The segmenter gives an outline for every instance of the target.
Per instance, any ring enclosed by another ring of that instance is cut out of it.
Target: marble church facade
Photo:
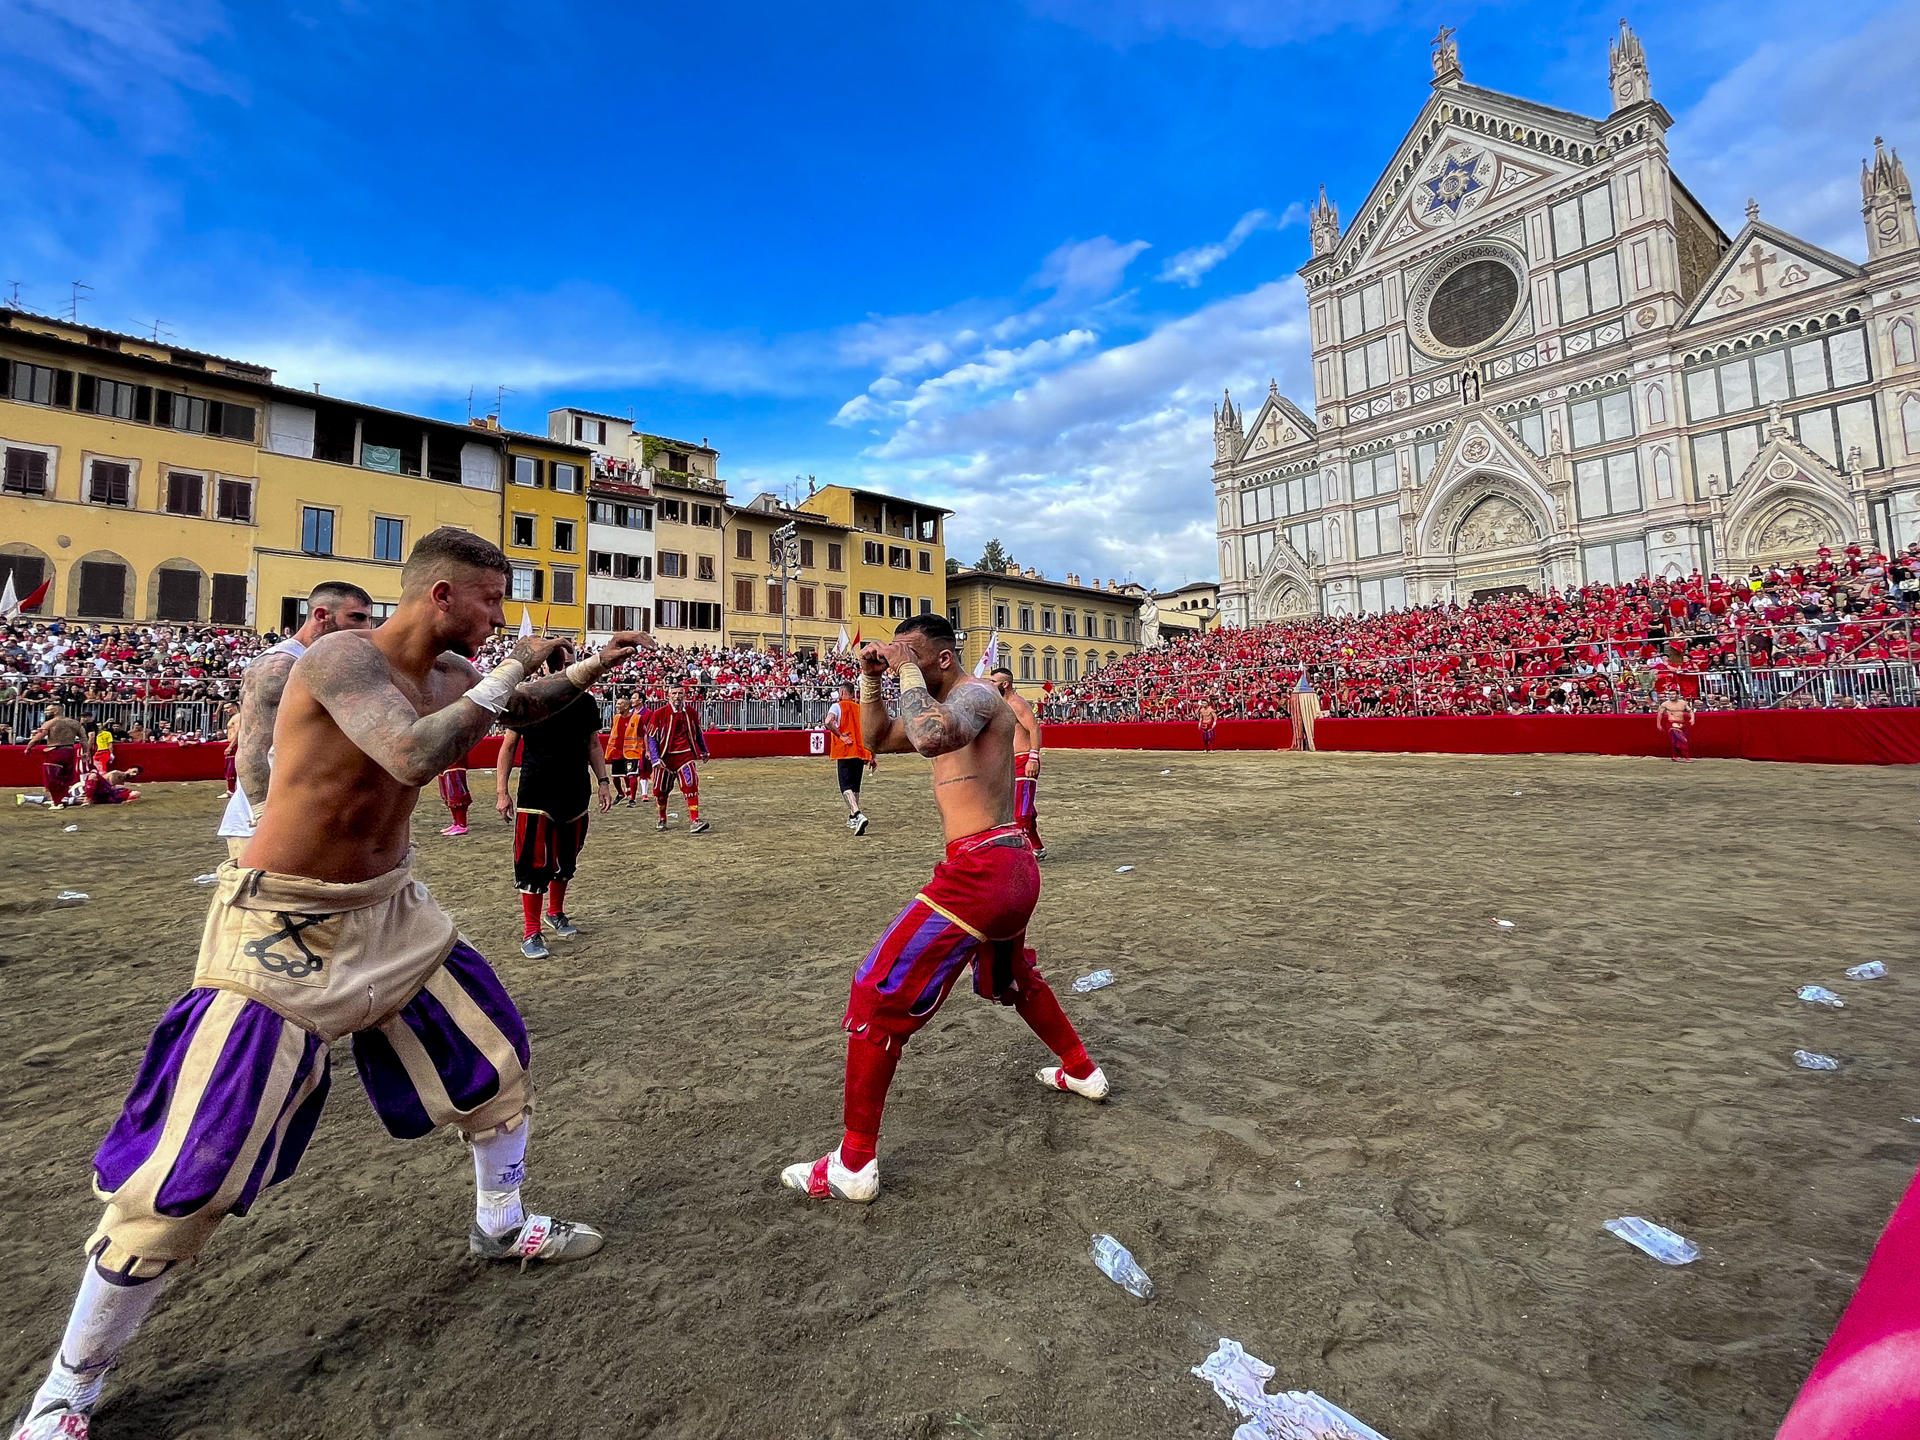
[[[1309,308],[1314,400],[1311,415],[1272,388],[1256,407],[1225,398],[1214,419],[1222,619],[1242,625],[1291,615],[1372,612],[1493,592],[1715,570],[1726,573],[1853,543],[1884,548],[1920,539],[1920,244],[1910,183],[1897,155],[1877,141],[1861,175],[1867,261],[1856,265],[1766,223],[1750,201],[1742,229],[1730,238],[1669,169],[1665,137],[1673,119],[1652,95],[1645,53],[1626,25],[1610,48],[1611,114],[1593,119],[1466,84],[1450,32],[1436,40],[1432,94],[1378,183],[1346,227],[1323,191],[1311,217],[1311,260],[1301,271]]]

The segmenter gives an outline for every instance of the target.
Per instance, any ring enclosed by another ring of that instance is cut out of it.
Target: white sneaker
[[[787,1167],[780,1175],[783,1185],[813,1199],[834,1198],[858,1204],[872,1203],[879,1193],[879,1177],[877,1157],[856,1173],[841,1164],[839,1147],[833,1151],[812,1163],[802,1162]]]
[[[870,823],[869,817],[865,816],[863,812],[854,817],[853,830],[856,835],[864,835],[868,830]]]
[[[1069,1091],[1096,1102],[1103,1101],[1109,1093],[1109,1082],[1103,1070],[1096,1066],[1091,1076],[1084,1079],[1074,1079],[1060,1066],[1040,1068],[1036,1073],[1037,1080],[1045,1087],[1056,1090]]]
[[[90,1432],[89,1416],[62,1403],[57,1403],[37,1414],[21,1414],[15,1429],[8,1432],[12,1440],[88,1440]]]

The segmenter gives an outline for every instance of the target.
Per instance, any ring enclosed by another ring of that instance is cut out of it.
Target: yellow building
[[[848,561],[854,614],[848,630],[857,628],[864,639],[890,639],[899,622],[913,615],[945,613],[948,607],[944,531],[948,510],[871,491],[841,486],[827,486],[810,495],[806,503],[809,510],[850,531]]]
[[[510,626],[517,627],[523,607],[546,633],[584,635],[586,616],[587,485],[593,453],[589,448],[546,437],[501,430],[507,444],[506,475],[499,540],[513,568],[506,606]]]
[[[440,524],[454,524],[491,537],[499,533],[503,440],[498,436],[278,386],[263,367],[15,311],[0,311],[0,565],[23,596],[47,577],[54,583],[40,615],[104,620],[208,622],[284,630],[300,624],[307,592],[323,579],[359,583],[384,610],[397,601],[399,568],[414,539]]]
[[[787,507],[765,492],[744,506],[729,506],[725,540],[727,588],[726,644],[823,656],[834,651],[843,625],[851,638],[848,558],[850,531],[815,512]],[[793,526],[791,582],[776,550],[775,536],[789,525]]]
[[[963,656],[970,674],[996,632],[999,651],[992,663],[1013,670],[1018,690],[1029,699],[1040,699],[1046,685],[1071,683],[1140,649],[1139,618],[1142,596],[1123,590],[1115,581],[1082,583],[1079,576],[1070,573],[1064,582],[1049,580],[1034,570],[997,572],[963,569],[947,579],[949,618],[964,635]]]
[[[654,630],[661,643],[684,646],[720,644],[722,637],[724,601],[723,550],[727,495],[724,484],[717,478],[718,452],[709,447],[647,434],[637,434],[643,476],[655,492],[656,546],[654,572]]]

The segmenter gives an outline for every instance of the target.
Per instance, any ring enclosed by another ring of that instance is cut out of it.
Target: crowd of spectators
[[[0,743],[19,743],[38,722],[45,703],[58,702],[69,712],[129,734],[138,725],[144,738],[190,740],[223,736],[230,705],[238,702],[247,664],[282,637],[239,628],[160,625],[107,625],[25,619],[0,626]],[[855,678],[856,668],[851,656],[815,656],[743,649],[662,646],[643,651],[619,671],[605,697],[610,706],[612,688],[656,701],[675,683],[688,682],[710,705],[753,700],[789,708],[830,702],[837,681]],[[504,635],[488,642],[477,662],[485,670],[503,659],[514,638]]]
[[[1190,718],[1204,702],[1226,717],[1283,718],[1288,694],[1305,672],[1330,715],[1561,713],[1651,709],[1665,691],[1677,690],[1701,704],[1812,704],[1831,694],[1797,672],[1848,665],[1845,703],[1890,704],[1886,662],[1912,659],[1911,615],[1920,601],[1920,544],[1893,559],[1856,548],[1727,580],[1715,575],[1498,595],[1465,605],[1445,604],[1363,616],[1309,618],[1212,633],[1136,654],[1051,693],[1043,712],[1054,719]]]

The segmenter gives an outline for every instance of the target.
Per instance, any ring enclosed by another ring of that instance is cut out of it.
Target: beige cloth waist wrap
[[[364,882],[338,883],[240,868],[231,861],[221,865],[195,972],[194,986],[232,990],[257,1001],[326,1041],[380,1024],[413,999],[450,953],[458,937],[454,922],[410,874],[411,850],[396,869]]]

